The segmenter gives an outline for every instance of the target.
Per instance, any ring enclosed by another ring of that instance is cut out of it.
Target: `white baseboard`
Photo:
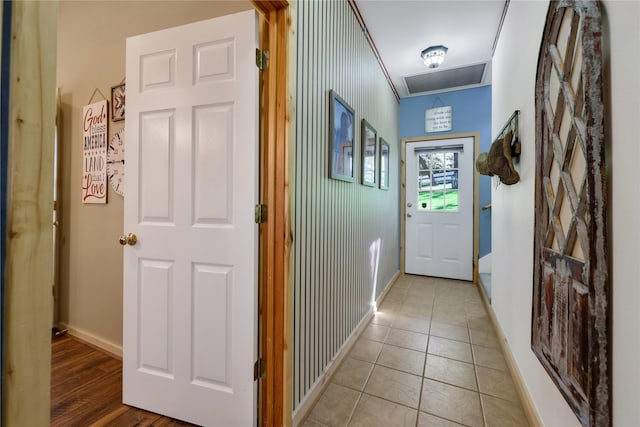
[[[491,253],[489,253],[479,259],[478,268],[479,273],[491,273],[492,269]]]
[[[88,332],[61,322],[60,324],[60,329],[66,329],[68,334],[86,343],[110,354],[117,358],[122,359],[123,350],[121,345],[118,345]]]
[[[480,292],[483,302],[495,329],[507,365],[510,372],[517,392],[521,401],[525,415],[531,427],[543,427],[542,421],[533,401],[533,399],[525,385],[524,379],[518,367],[503,330],[499,323],[483,289]]]
[[[308,394],[307,394],[293,414],[292,419],[292,423],[294,427],[302,425],[328,385],[335,372],[365,329],[374,314],[372,307],[364,316],[350,336],[342,346],[333,360],[327,367],[324,373],[318,378]],[[401,273],[397,271],[385,287],[376,301],[376,306],[379,306],[386,295]]]

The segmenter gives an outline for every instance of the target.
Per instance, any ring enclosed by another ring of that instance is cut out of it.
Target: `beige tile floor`
[[[338,368],[332,380],[304,423],[304,427],[336,426],[389,427],[397,426],[440,427],[468,426],[511,427],[528,425],[495,332],[476,287],[468,282],[408,275],[404,275],[394,284],[367,328]]]

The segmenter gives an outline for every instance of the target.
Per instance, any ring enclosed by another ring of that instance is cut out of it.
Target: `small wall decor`
[[[329,135],[329,176],[334,179],[352,182],[354,181],[354,124],[355,116],[354,111],[335,91],[330,90],[330,103],[329,108],[330,112]]]
[[[380,189],[387,190],[389,189],[389,176],[390,154],[390,148],[388,143],[381,137],[379,138],[380,150],[380,165],[379,163],[380,176],[379,181]]]
[[[111,88],[111,100],[112,112],[111,110],[112,121],[120,121],[125,119],[125,118],[126,84],[122,83],[118,85]]]
[[[108,116],[108,104],[106,99],[89,105],[86,105],[83,109],[83,171],[82,194],[82,202],[88,204],[99,203],[106,204],[107,196],[106,168],[107,156]]]
[[[444,106],[442,107],[427,109],[425,113],[425,131],[428,133],[450,131],[452,130],[452,106]]]
[[[124,196],[124,177],[125,155],[125,146],[124,142],[125,130],[126,129],[122,128],[116,132],[109,143],[107,154],[107,175],[113,189],[119,195]]]
[[[501,182],[507,185],[512,185],[520,181],[520,177],[515,167],[513,158],[519,158],[521,150],[521,144],[518,135],[518,122],[519,110],[515,110],[492,144],[489,152],[484,152],[479,154],[476,160],[476,169],[480,174],[490,176],[498,176]]]
[[[539,55],[535,91],[536,117],[536,158],[533,303],[532,312],[532,350],[562,394],[583,426],[604,427],[611,426],[610,361],[608,260],[607,241],[607,196],[606,191],[604,105],[602,82],[602,28],[599,1],[564,0],[550,2]]]
[[[363,185],[375,187],[377,180],[377,131],[364,119],[362,119],[361,138],[362,168],[362,183]]]

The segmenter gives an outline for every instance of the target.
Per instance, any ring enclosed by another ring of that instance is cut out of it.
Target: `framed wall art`
[[[561,2],[550,1],[538,62],[535,97],[536,113],[536,147],[533,311],[532,316],[532,350],[562,394],[582,425],[588,427],[607,427],[611,425],[610,360],[610,293],[608,273],[611,265],[607,248],[607,175],[605,110],[606,100],[601,77],[603,68],[603,28],[599,2],[570,0]]]
[[[330,150],[329,155],[329,174],[330,178],[350,182],[354,182],[354,123],[355,115],[354,111],[335,91],[330,90],[330,103],[329,146]]]
[[[379,138],[380,150],[379,177],[379,183],[380,189],[387,190],[389,189],[389,170],[390,148],[388,143],[381,137]]]
[[[364,119],[362,119],[361,140],[362,166],[362,183],[363,185],[375,187],[377,183],[377,131]]]
[[[125,83],[120,84],[111,88],[111,113],[112,121],[120,121],[125,119]]]

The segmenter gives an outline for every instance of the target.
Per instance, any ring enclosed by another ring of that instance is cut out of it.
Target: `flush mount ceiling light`
[[[433,68],[437,68],[444,60],[446,54],[448,50],[448,48],[442,45],[429,47],[421,52],[421,57],[423,60],[426,67]]]

